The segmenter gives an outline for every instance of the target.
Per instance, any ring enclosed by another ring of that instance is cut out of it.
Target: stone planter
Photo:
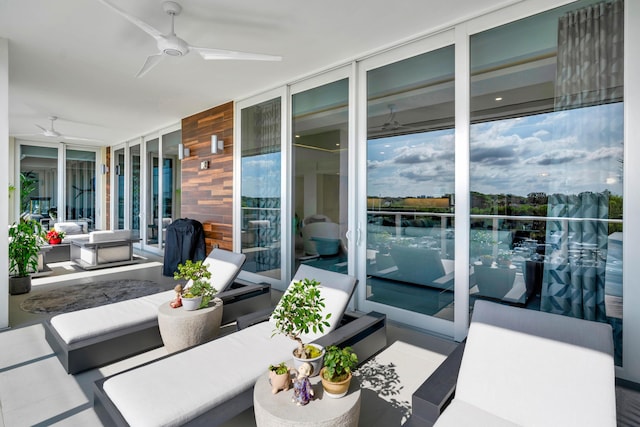
[[[9,291],[10,295],[15,295],[24,294],[30,292],[31,288],[31,276],[20,276],[22,277],[14,276],[9,276]]]

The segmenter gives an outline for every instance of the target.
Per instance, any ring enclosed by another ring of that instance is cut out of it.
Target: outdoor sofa
[[[159,332],[157,315],[159,306],[173,299],[176,295],[172,289],[164,292],[92,308],[56,315],[44,323],[46,339],[58,357],[67,372],[72,374],[105,365],[164,345]],[[270,285],[266,284],[255,284],[237,279],[238,274],[245,260],[245,255],[215,248],[204,261],[212,273],[213,286],[220,291],[217,295],[223,302],[223,324],[235,321],[239,316],[271,307]]]
[[[412,416],[406,425],[411,427],[424,426],[449,427],[471,425],[494,426],[576,426],[613,427],[616,423],[615,374],[611,325],[479,300],[475,304],[467,338],[414,393],[412,400]]]
[[[95,382],[94,391],[94,408],[104,424],[112,426],[203,425],[212,426],[222,424],[253,405],[253,387],[260,375],[266,375],[268,366],[289,360],[297,343],[281,334],[272,335],[276,324],[273,319],[255,323],[256,316],[250,316],[247,323],[242,317],[237,323],[242,329],[209,342]],[[324,314],[331,313],[330,326],[321,333],[310,333],[302,337],[304,342],[315,342],[325,346],[331,345],[352,346],[362,362],[386,346],[386,319],[383,314],[373,313],[348,319],[343,315],[358,281],[354,277],[309,266],[304,264],[299,267],[291,283],[306,278],[319,280],[321,296],[325,298]],[[184,375],[186,371],[192,371],[193,375]]]

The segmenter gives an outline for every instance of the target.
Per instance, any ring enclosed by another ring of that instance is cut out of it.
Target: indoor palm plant
[[[38,254],[43,244],[42,231],[40,223],[32,219],[22,219],[9,227],[9,244],[8,251],[9,259],[10,285],[9,289],[11,294],[20,294],[29,292],[31,289],[31,274],[37,271],[38,267]]]
[[[181,298],[182,304],[185,310],[192,310],[207,307],[211,299],[218,291],[210,284],[211,273],[202,260],[194,262],[188,259],[184,264],[178,264],[177,270],[174,274],[174,280],[185,279],[190,281],[181,291]]]
[[[302,335],[311,332],[324,332],[324,328],[329,326],[328,320],[331,316],[331,312],[323,316],[325,303],[319,289],[320,283],[312,279],[305,278],[292,284],[282,297],[272,316],[275,323],[274,335],[279,332],[297,342],[297,346],[293,353],[295,363],[299,361],[308,362],[313,366],[313,375],[317,375],[321,366],[324,349],[316,345],[303,343]]]
[[[340,348],[336,346],[328,346],[325,350],[325,354],[323,364],[324,365],[320,373],[323,386],[326,394],[330,397],[338,398],[344,396],[348,391],[352,375],[352,370],[358,365],[358,359],[356,353],[354,353],[351,347]]]

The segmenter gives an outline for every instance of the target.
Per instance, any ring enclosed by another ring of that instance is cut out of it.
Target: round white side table
[[[170,302],[165,303],[160,306],[158,310],[158,323],[161,336],[166,349],[170,353],[174,352],[215,339],[219,333],[222,316],[223,305],[222,300],[218,298],[214,298],[210,303],[208,307],[192,311],[183,310],[183,307],[173,308],[169,306]]]
[[[293,389],[272,394],[267,372],[257,380],[254,389],[254,410],[257,427],[357,427],[359,421],[361,394],[359,381],[354,377],[351,382],[349,391],[346,396],[336,399],[325,396],[319,376],[310,378],[315,395],[314,400],[303,406],[298,406],[292,401]]]

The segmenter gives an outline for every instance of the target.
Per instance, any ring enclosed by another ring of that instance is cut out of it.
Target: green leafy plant
[[[282,362],[278,365],[270,365],[269,367],[269,371],[272,371],[279,375],[285,374],[289,372],[289,369],[285,363],[286,362]]]
[[[301,338],[302,334],[319,331],[324,333],[324,328],[329,326],[328,320],[331,316],[330,312],[324,317],[322,313],[325,306],[324,299],[321,295],[318,281],[305,278],[292,284],[288,291],[284,294],[272,315],[276,325],[273,336],[279,333],[284,335],[297,342],[298,346],[294,352],[295,357],[306,359],[310,357]]]
[[[203,261],[195,261],[188,260],[183,264],[179,264],[177,268],[178,271],[174,272],[174,280],[186,279],[191,281],[191,285],[182,289],[182,298],[192,298],[202,296],[201,308],[207,307],[211,299],[217,292],[215,288],[211,286],[210,282],[211,274],[206,265],[203,264]]]
[[[10,273],[18,277],[24,277],[37,270],[38,266],[38,254],[43,244],[42,229],[40,223],[32,219],[27,221],[23,219],[15,223],[9,229],[9,245],[8,249],[9,259],[9,269]]]
[[[323,379],[333,382],[339,382],[345,380],[356,366],[358,363],[358,357],[353,351],[351,347],[345,347],[341,349],[336,346],[329,346],[325,349]]]

